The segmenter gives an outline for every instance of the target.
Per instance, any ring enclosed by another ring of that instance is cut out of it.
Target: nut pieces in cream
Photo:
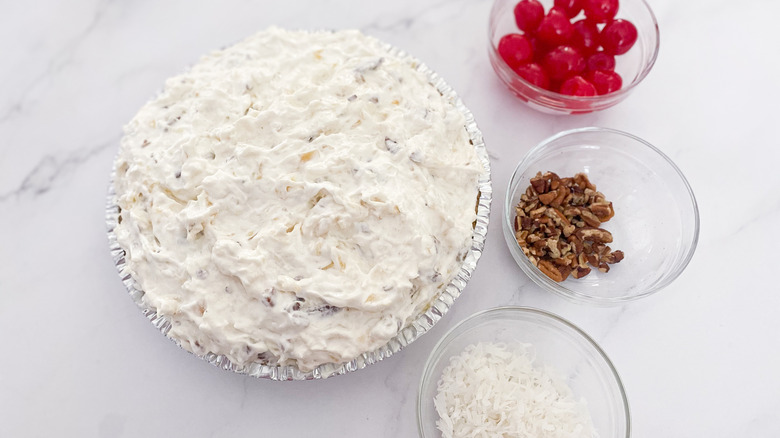
[[[470,245],[481,164],[464,128],[464,116],[410,62],[390,53],[385,45],[356,31],[322,32],[292,32],[271,28],[222,51],[209,54],[187,72],[168,80],[162,94],[142,107],[126,127],[116,165],[115,189],[121,211],[115,237],[126,253],[126,265],[145,293],[143,300],[172,322],[168,335],[195,354],[222,354],[241,367],[254,362],[295,365],[305,372],[325,363],[347,361],[385,344],[428,306],[455,274]]]

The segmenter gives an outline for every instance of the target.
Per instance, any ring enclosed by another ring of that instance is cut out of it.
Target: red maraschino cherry
[[[544,16],[544,7],[536,0],[521,0],[515,5],[514,12],[516,23],[519,29],[530,34],[534,33],[539,25]]]
[[[619,55],[626,53],[634,44],[638,37],[638,33],[636,27],[629,21],[621,19],[617,19],[606,24],[601,33],[601,43],[606,54]]]
[[[550,81],[544,69],[538,63],[530,63],[519,66],[515,71],[516,73],[530,83],[540,88],[549,89],[550,85]]]
[[[622,79],[620,75],[613,71],[600,71],[587,71],[584,76],[590,83],[594,85],[599,95],[605,95],[621,89],[622,85]]]
[[[558,46],[545,55],[542,65],[547,73],[551,80],[563,80],[575,75],[580,74],[585,68],[585,61],[581,54],[575,48],[568,46]]]
[[[554,6],[559,7],[564,11],[566,15],[569,19],[573,18],[578,15],[582,8],[582,0],[554,0]]]
[[[614,70],[616,62],[614,56],[606,54],[602,51],[599,51],[589,56],[586,62],[588,70],[594,71],[601,70],[601,71]]]
[[[573,76],[562,83],[560,90],[561,95],[562,94],[582,97],[597,96],[597,91],[594,85],[589,82],[581,76]]]
[[[586,17],[598,23],[605,23],[614,18],[619,8],[619,0],[584,0],[583,7]]]
[[[498,49],[498,53],[509,66],[514,69],[523,64],[532,60],[533,56],[533,48],[530,40],[527,36],[518,34],[507,34],[499,40]]]
[[[576,48],[584,55],[588,55],[593,53],[600,47],[600,34],[598,26],[596,23],[587,19],[583,19],[573,23],[574,32],[570,41],[571,45]]]
[[[561,8],[553,7],[541,21],[536,31],[537,38],[543,43],[552,46],[556,46],[566,44],[575,32],[572,25]]]

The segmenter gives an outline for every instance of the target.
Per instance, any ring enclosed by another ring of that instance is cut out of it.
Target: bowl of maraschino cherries
[[[655,62],[659,46],[659,30],[653,13],[645,0],[496,0],[491,10],[489,28],[490,47],[489,52],[491,63],[500,80],[518,97],[535,109],[554,114],[581,114],[608,108],[623,100],[647,75]]]

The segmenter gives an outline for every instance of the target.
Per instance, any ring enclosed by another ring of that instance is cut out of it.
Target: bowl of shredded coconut
[[[630,436],[630,419],[628,403],[620,377],[604,351],[583,331],[559,316],[538,309],[518,307],[501,307],[474,314],[449,331],[434,348],[425,366],[418,393],[418,434],[424,438],[496,437],[547,438],[623,438]]]

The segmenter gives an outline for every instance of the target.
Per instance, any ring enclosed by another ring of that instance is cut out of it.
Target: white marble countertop
[[[622,376],[632,409],[633,437],[780,437],[780,292],[774,274],[779,240],[772,225],[780,213],[780,143],[777,136],[780,68],[776,31],[780,5],[777,1],[696,1],[650,0],[661,26],[661,50],[655,69],[624,103],[597,114],[563,117],[538,114],[510,95],[493,74],[486,55],[489,0],[303,1],[154,1],[41,0],[5,3],[0,21],[0,231],[0,342],[5,353],[0,365],[0,436],[147,437],[169,436],[416,437],[415,398],[424,362],[434,343],[453,325],[475,311],[506,304],[539,307],[558,314],[581,326],[606,350]],[[270,25],[297,28],[357,28],[413,53],[439,73],[458,91],[481,125],[492,160],[495,198],[486,252],[462,298],[433,330],[392,358],[350,375],[312,382],[273,382],[227,373],[180,350],[153,328],[127,296],[108,254],[103,218],[108,177],[123,125],[165,80],[209,51],[229,44]],[[621,307],[601,308],[572,304],[535,286],[512,261],[500,231],[501,204],[511,171],[529,148],[557,131],[591,125],[628,131],[653,143],[675,160],[688,178],[698,198],[702,224],[698,250],[686,271],[671,286],[651,297]]]

